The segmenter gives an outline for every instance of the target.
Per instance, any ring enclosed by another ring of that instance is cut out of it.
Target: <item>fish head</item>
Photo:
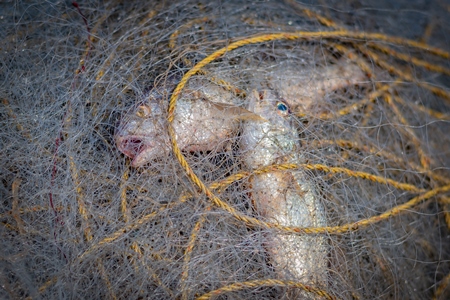
[[[262,127],[266,127],[277,128],[283,132],[286,128],[291,128],[291,111],[286,101],[284,100],[272,90],[265,90],[261,91],[253,90],[248,99],[248,110],[258,115],[265,120],[269,122],[267,123],[263,122],[258,124]]]
[[[165,103],[168,103],[169,90],[161,88],[153,88],[148,94],[143,101],[134,106],[121,120],[115,135],[115,141],[118,148],[125,155],[132,159],[131,165],[134,167],[139,167],[160,156],[170,151],[170,141],[167,131],[167,111]]]
[[[297,149],[298,143],[298,138],[296,128],[293,124],[293,120],[289,105],[272,90],[257,91],[255,90],[248,96],[248,110],[260,116],[265,121],[248,121],[244,126],[242,138],[241,148],[243,152],[245,163],[251,168],[256,168],[273,164],[285,162],[292,157],[293,152]]]

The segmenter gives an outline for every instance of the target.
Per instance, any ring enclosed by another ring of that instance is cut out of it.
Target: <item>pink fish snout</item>
[[[139,167],[159,156],[165,153],[165,147],[166,143],[163,138],[164,132],[160,114],[154,115],[155,109],[147,105],[140,105],[127,117],[122,120],[115,137],[115,141],[119,151],[128,157],[132,159],[131,163],[133,167]]]
[[[124,154],[132,159],[138,155],[149,146],[145,142],[141,137],[137,136],[124,136],[120,137],[116,137],[116,143],[118,147],[119,151],[120,151]]]
[[[128,157],[132,159],[131,165],[134,167],[138,167],[143,165],[151,161],[156,158],[166,154],[167,150],[164,142],[157,141],[153,138],[148,137],[144,136],[133,135],[117,136],[116,139],[116,143],[119,150]]]

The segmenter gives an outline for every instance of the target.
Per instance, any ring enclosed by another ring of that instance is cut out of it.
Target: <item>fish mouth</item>
[[[149,161],[151,157],[155,150],[155,146],[153,142],[149,138],[144,136],[133,135],[131,136],[120,136],[116,138],[116,143],[119,150],[128,157],[132,159],[131,165],[134,167],[137,167],[142,165]]]

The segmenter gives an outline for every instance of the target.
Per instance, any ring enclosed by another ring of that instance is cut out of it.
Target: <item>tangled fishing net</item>
[[[450,127],[449,4],[444,1],[388,4],[354,1],[301,4],[293,1],[227,2],[180,1],[176,3],[145,1],[96,3],[40,2],[0,2],[0,91],[1,194],[0,219],[0,293],[3,299],[297,299],[448,299],[450,295]],[[241,149],[244,126],[256,120],[230,119],[234,129],[211,147],[192,149],[180,146],[181,138],[193,135],[192,131],[174,130],[174,116],[184,119],[179,107],[195,86],[213,86],[222,96],[234,99],[236,107],[245,108],[251,92],[272,89],[288,102],[301,151],[298,161],[252,169],[244,163],[246,152]],[[258,211],[252,191],[252,177],[271,172],[300,172],[324,210],[327,226],[285,227]],[[159,136],[167,149],[135,168],[132,159],[120,152],[116,141],[122,126],[155,91],[164,107]],[[277,269],[266,238],[308,235],[327,244],[325,281],[316,284]]]

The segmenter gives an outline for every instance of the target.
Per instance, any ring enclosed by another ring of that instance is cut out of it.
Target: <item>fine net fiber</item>
[[[83,2],[51,1],[4,1],[0,3],[0,161],[0,299],[437,299],[450,298],[450,92],[450,4],[444,1],[237,1],[184,1]],[[262,143],[248,148],[251,124],[272,124],[272,119],[257,114],[249,102],[277,98],[275,109],[289,125],[290,149],[276,143],[267,155],[277,158],[260,164],[261,156],[251,157]],[[266,195],[275,202],[306,198],[311,194],[317,206],[310,223],[283,223],[282,216],[300,208],[263,207],[261,201]],[[295,241],[299,238],[308,241],[308,249],[324,249],[315,266]],[[296,261],[305,262],[301,273],[296,266]]]

